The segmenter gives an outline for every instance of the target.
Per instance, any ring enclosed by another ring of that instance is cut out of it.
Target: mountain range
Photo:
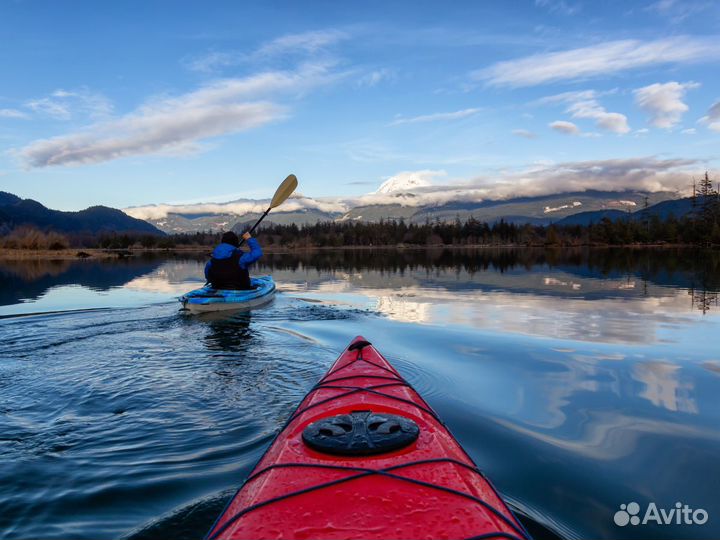
[[[15,195],[5,192],[0,192],[0,234],[4,234],[17,227],[28,226],[45,231],[54,231],[69,234],[81,234],[94,235],[105,232],[135,233],[155,235],[165,235],[162,231],[144,220],[133,218],[120,210],[103,206],[93,206],[77,212],[68,212],[50,209],[38,202],[31,199],[23,199]]]
[[[491,224],[500,220],[520,224],[548,225],[578,214],[589,214],[598,222],[600,218],[593,212],[604,212],[607,216],[619,217],[648,206],[677,199],[681,196],[675,192],[609,191],[582,191],[494,200],[434,202],[413,201],[411,193],[399,191],[381,193],[379,189],[374,195],[383,195],[353,200],[318,200],[301,196],[292,198],[282,206],[274,210],[263,223],[266,227],[271,224],[312,224],[322,221],[353,221],[376,222],[389,219],[404,220],[408,223],[423,223],[427,221],[452,221],[456,219],[464,221],[471,217]],[[267,201],[238,200],[220,204],[168,205],[124,209],[128,214],[144,219],[166,233],[186,233],[237,229],[256,220],[267,206]]]
[[[615,221],[619,219],[624,219],[641,220],[656,217],[661,220],[665,220],[671,216],[678,218],[697,212],[703,200],[699,198],[694,203],[691,197],[678,199],[667,200],[642,208],[630,213],[612,209],[577,213],[564,218],[556,222],[557,225],[581,225],[586,226],[593,223],[598,223],[605,218]]]
[[[606,217],[612,220],[656,215],[662,219],[672,214],[679,217],[693,211],[692,201],[673,192],[611,191],[593,190],[493,200],[434,202],[412,201],[413,195],[406,186],[383,186],[369,197],[343,201],[294,196],[270,214],[263,224],[311,224],[323,221],[352,221],[375,222],[385,219],[404,220],[408,223],[475,219],[490,223],[502,220],[517,224],[550,225],[585,225],[598,222]],[[123,211],[103,206],[94,206],[78,212],[67,212],[49,209],[34,200],[21,198],[7,192],[0,192],[0,235],[22,225],[72,234],[95,234],[105,232],[124,232],[156,235],[205,231],[244,230],[259,217],[268,201],[241,200],[219,203],[176,206],[167,205],[130,208]],[[417,190],[423,186],[410,186]]]

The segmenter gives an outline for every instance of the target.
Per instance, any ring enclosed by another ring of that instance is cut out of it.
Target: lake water
[[[164,539],[201,537],[297,404],[355,334],[371,340],[438,412],[470,455],[539,538],[720,538],[720,305],[720,253],[674,250],[515,251],[507,250],[355,251],[267,255],[255,272],[274,275],[281,291],[269,306],[247,313],[207,319],[182,314],[174,297],[202,284],[203,257],[133,258],[116,261],[0,261],[0,538]],[[629,502],[638,502],[643,514],[650,503],[669,511],[677,502],[708,512],[706,524],[616,526],[612,516]]]

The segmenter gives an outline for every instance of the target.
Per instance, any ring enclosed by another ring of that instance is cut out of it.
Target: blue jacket
[[[262,250],[258,242],[255,238],[250,238],[247,243],[251,250],[243,253],[239,260],[239,267],[245,269],[246,269],[260,258],[263,254]],[[216,259],[226,259],[231,257],[237,248],[236,247],[226,243],[221,243],[213,250],[212,257]],[[208,272],[212,263],[212,259],[206,263],[204,272],[206,280],[208,278]]]

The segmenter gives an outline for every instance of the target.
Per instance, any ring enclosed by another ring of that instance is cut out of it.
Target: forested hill
[[[554,223],[559,226],[574,225],[583,225],[598,224],[605,218],[612,220],[646,220],[655,217],[665,221],[671,216],[678,219],[689,216],[702,210],[704,203],[702,197],[696,197],[694,201],[692,197],[662,201],[656,204],[631,212],[625,212],[620,210],[612,209],[584,212],[580,212],[566,217]]]
[[[93,206],[77,212],[69,212],[50,209],[38,202],[31,199],[22,199],[8,192],[0,192],[0,235],[20,227],[30,227],[44,231],[51,231],[68,234],[90,234],[95,235],[112,232],[157,235],[165,235],[162,231],[145,221],[131,217],[120,210],[103,206]]]

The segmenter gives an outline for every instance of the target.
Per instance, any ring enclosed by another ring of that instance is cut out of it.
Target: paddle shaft
[[[297,187],[298,183],[296,176],[293,174],[289,174],[277,189],[272,199],[268,208],[255,224],[247,233],[251,235],[272,209],[282,204],[294,191]],[[241,238],[238,247],[244,243],[244,238]]]
[[[269,213],[272,208],[273,207],[269,207],[257,221],[249,231],[247,231],[248,233],[252,235],[252,234],[262,221]],[[239,246],[243,245],[246,239],[242,238],[241,238],[239,242]]]

